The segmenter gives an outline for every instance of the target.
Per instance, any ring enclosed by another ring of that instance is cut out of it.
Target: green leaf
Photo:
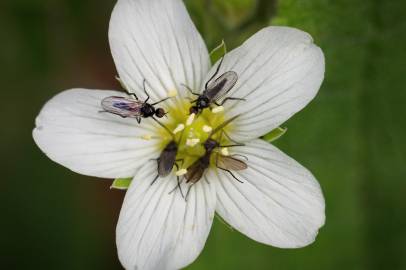
[[[287,129],[287,128],[278,127],[262,137],[262,139],[270,143],[278,139],[284,135],[286,133]]]
[[[227,53],[227,49],[224,41],[223,39],[220,45],[219,45],[211,51],[210,56],[211,62],[213,65]]]
[[[132,178],[118,178],[114,180],[110,188],[112,189],[127,190],[132,180]]]

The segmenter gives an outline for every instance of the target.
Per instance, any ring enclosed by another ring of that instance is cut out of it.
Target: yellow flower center
[[[215,106],[214,110],[209,109],[211,108],[204,109],[202,113],[196,115],[188,113],[191,106],[190,101],[184,100],[186,101],[178,101],[176,106],[168,108],[168,120],[161,123],[168,128],[159,127],[158,136],[162,138],[162,140],[159,145],[160,152],[174,139],[178,146],[177,160],[183,160],[182,168],[179,169],[185,169],[198,159],[205,154],[204,143],[209,137],[214,129],[215,129],[226,121],[223,108],[217,110]],[[227,135],[233,127],[233,123],[231,122],[225,127],[213,134],[212,138],[222,144],[227,143],[227,139],[222,133],[226,131]],[[171,131],[172,135],[167,131]]]

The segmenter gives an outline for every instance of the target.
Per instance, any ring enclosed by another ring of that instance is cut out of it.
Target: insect
[[[228,71],[224,73],[216,79],[214,79],[218,74],[224,59],[224,56],[220,61],[215,72],[211,78],[206,82],[204,92],[200,94],[193,92],[190,88],[186,86],[186,88],[194,95],[198,97],[190,103],[195,104],[189,109],[190,114],[194,113],[195,114],[201,113],[204,109],[210,107],[213,103],[218,106],[222,106],[226,101],[231,100],[246,100],[242,98],[231,97],[227,97],[220,103],[218,103],[219,98],[220,99],[230,91],[235,85],[238,79],[238,74],[233,71]]]
[[[178,144],[173,140],[172,139],[165,147],[158,158],[156,159],[157,163],[157,170],[158,174],[157,175],[151,183],[152,186],[155,183],[159,177],[164,177],[168,176],[171,172],[174,166],[179,170],[179,166],[176,162],[180,161],[183,162],[183,159],[176,159],[177,154],[178,150]],[[178,175],[177,177],[177,181],[178,183],[174,190],[178,187],[181,193],[181,194],[183,198],[183,193],[181,188],[180,185],[180,181]]]
[[[187,169],[187,173],[185,175],[186,183],[192,183],[186,195],[186,198],[193,184],[197,183],[202,177],[206,169],[209,167],[212,154],[213,154],[215,149],[225,147],[229,147],[242,146],[244,145],[236,142],[228,138],[236,144],[228,145],[220,145],[221,138],[217,141],[211,138],[219,129],[218,128],[212,132],[208,139],[204,142],[205,154],[197,160]],[[248,165],[243,161],[234,157],[238,155],[227,156],[216,152],[216,167],[227,172],[235,179],[239,182],[242,183],[230,170],[237,171],[248,169]],[[223,127],[236,118],[235,117],[221,125]]]
[[[155,108],[155,105],[165,101],[170,98],[166,98],[154,103],[147,103],[150,97],[146,90],[146,80],[144,80],[143,85],[144,91],[147,97],[146,101],[140,101],[136,94],[127,92],[128,95],[132,96],[132,98],[115,96],[106,97],[101,101],[101,105],[104,110],[100,112],[107,112],[118,115],[124,118],[136,118],[137,122],[141,124],[141,118],[146,118],[151,117],[155,119],[155,117],[160,118],[164,117],[167,114],[163,108]]]

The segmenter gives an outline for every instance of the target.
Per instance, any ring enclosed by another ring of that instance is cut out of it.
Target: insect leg
[[[210,183],[207,178],[208,177],[204,176],[205,182],[210,185]]]
[[[217,168],[218,168],[229,173],[232,177],[240,183],[244,183],[244,182],[238,179],[230,170],[217,166]]]
[[[200,96],[200,94],[198,93],[193,92],[193,90],[191,88],[184,84],[181,84],[181,86],[185,87],[191,94],[196,96]]]
[[[228,145],[222,145],[218,146],[223,148],[224,147],[228,148],[233,147],[245,146],[245,144],[232,144]]]
[[[228,139],[232,142],[239,145],[244,146],[245,144],[238,142],[234,140],[224,131],[223,132],[224,134],[227,138]]]
[[[181,168],[184,164],[184,159],[178,159],[174,161],[177,162],[179,162],[180,160],[181,164]],[[176,163],[174,164],[178,165]],[[178,167],[178,169],[179,169],[179,168]]]
[[[177,185],[168,193],[170,194],[176,190],[176,188],[179,188],[182,198],[185,198],[180,184],[181,184],[181,182],[179,176],[177,176]],[[179,170],[179,166],[175,163],[175,165],[177,169],[178,170]]]
[[[136,119],[139,125],[141,122],[141,117],[136,117]]]
[[[248,157],[245,156],[240,154],[232,154],[234,155],[229,155],[234,158],[235,157],[241,157],[245,159],[247,161],[248,161]]]
[[[216,71],[210,79],[206,82],[205,86],[205,90],[207,90],[208,85],[217,75],[223,62],[224,58],[224,56],[223,56],[220,61],[219,65],[217,67]]]
[[[185,201],[187,201],[188,197],[189,194],[192,187],[193,187],[194,183],[190,185],[187,192],[185,196]]]
[[[220,106],[224,105],[226,101],[231,100],[235,100],[246,101],[246,99],[242,98],[230,97],[228,97],[224,99],[218,106]]]
[[[134,93],[129,92],[127,89],[123,90],[127,93],[126,94],[133,97],[137,100],[139,100],[136,94]]]
[[[108,111],[104,110],[100,111],[97,112],[99,113],[110,113],[116,115],[117,115],[123,118],[127,118],[127,116],[124,116],[118,113]]]
[[[150,104],[152,105],[156,105],[165,101],[171,98],[172,97],[168,97],[166,98],[165,98],[157,102]],[[148,98],[149,100],[149,97]]]
[[[150,185],[152,186],[157,180],[159,178],[159,174],[157,174],[153,181],[152,181]]]
[[[147,99],[143,102],[147,103],[150,98],[150,97],[146,89],[146,79],[144,79],[143,82],[143,89],[147,97]]]

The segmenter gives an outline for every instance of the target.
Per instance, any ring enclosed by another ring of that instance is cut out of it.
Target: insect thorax
[[[212,151],[217,147],[219,146],[219,144],[216,140],[212,139],[209,139],[205,141],[204,146],[204,147],[207,152],[211,152]]]
[[[155,109],[151,104],[145,103],[144,104],[141,109],[142,116],[145,117],[150,117],[154,115],[155,113]]]
[[[196,103],[196,106],[201,109],[209,107],[210,103],[209,97],[208,99],[206,96],[199,96]]]

